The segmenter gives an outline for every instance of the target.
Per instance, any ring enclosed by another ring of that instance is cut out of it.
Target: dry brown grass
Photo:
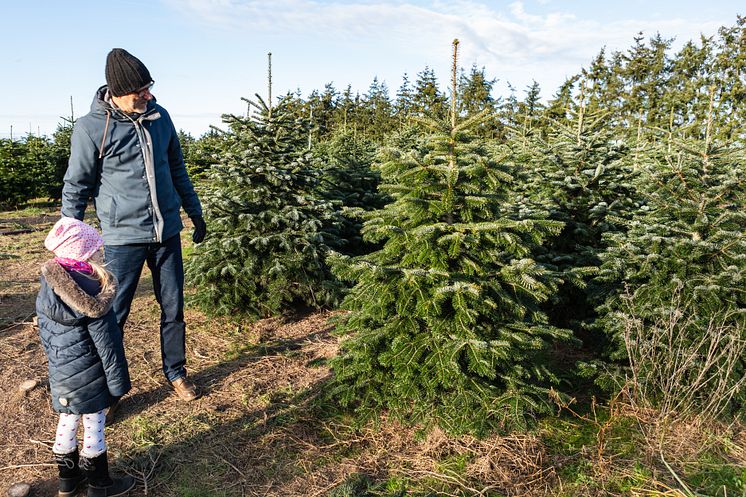
[[[205,394],[197,402],[181,404],[168,389],[161,371],[158,332],[159,312],[147,268],[143,275],[124,336],[134,389],[124,398],[117,422],[106,430],[114,466],[139,478],[135,496],[323,496],[355,474],[364,474],[374,481],[398,480],[433,495],[486,495],[523,496],[618,495],[597,486],[577,494],[565,489],[557,470],[569,460],[581,458],[597,461],[595,477],[601,483],[626,469],[609,447],[607,422],[594,418],[600,435],[577,455],[562,457],[548,453],[540,432],[495,436],[482,440],[469,437],[451,437],[436,428],[424,437],[413,429],[384,416],[376,426],[358,428],[314,410],[312,402],[330,373],[327,361],[337,353],[338,339],[330,331],[329,312],[303,313],[284,319],[267,319],[252,324],[208,317],[192,308],[186,311],[188,369]],[[14,482],[25,481],[34,484],[36,495],[53,495],[56,470],[51,464],[49,447],[57,421],[48,397],[46,363],[32,319],[40,263],[48,257],[41,242],[55,219],[39,219],[34,232],[0,237],[0,254],[19,255],[16,259],[0,259],[0,387],[7,402],[0,403],[0,417],[7,427],[0,435],[0,495]],[[671,430],[661,445],[673,468],[682,468],[705,446],[713,447],[727,439],[731,444],[728,457],[745,464],[746,435],[735,426],[716,432],[684,424]],[[658,414],[619,400],[613,415],[636,418],[641,426],[651,426]],[[671,478],[663,478],[627,495],[682,495]],[[26,379],[36,379],[40,384],[26,395],[17,393],[17,386]],[[657,454],[650,445],[650,461]]]
[[[187,353],[189,372],[206,394],[193,404],[180,403],[167,388],[161,371],[158,337],[159,308],[152,294],[152,283],[145,269],[124,336],[134,389],[123,400],[116,424],[107,428],[107,438],[115,465],[139,479],[136,495],[178,496],[197,491],[199,495],[247,495],[264,496],[323,495],[356,472],[378,479],[398,476],[447,496],[449,491],[483,494],[493,489],[510,496],[546,494],[554,478],[537,437],[528,435],[478,440],[467,437],[456,440],[436,430],[420,441],[412,429],[384,419],[378,426],[358,430],[337,421],[321,420],[308,404],[330,373],[326,361],[337,353],[337,338],[331,335],[327,312],[306,314],[287,319],[267,319],[252,324],[209,318],[198,311],[187,309]],[[40,264],[49,257],[41,242],[55,219],[40,218],[31,233],[0,236],[0,252],[20,257],[3,260],[0,317],[5,320],[0,328],[0,384],[10,401],[0,405],[0,415],[8,427],[0,436],[0,492],[16,481],[33,482],[38,495],[53,494],[55,469],[51,464],[49,448],[57,420],[48,397],[46,362],[32,319]],[[441,460],[460,455],[466,462],[464,471],[450,471]],[[26,379],[36,379],[40,385],[26,395],[12,393]]]

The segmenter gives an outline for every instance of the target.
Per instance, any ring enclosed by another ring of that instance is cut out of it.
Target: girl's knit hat
[[[83,222],[74,218],[62,217],[53,227],[46,238],[44,244],[46,248],[54,253],[57,257],[82,261],[88,260],[93,254],[97,252],[104,242],[97,230]]]

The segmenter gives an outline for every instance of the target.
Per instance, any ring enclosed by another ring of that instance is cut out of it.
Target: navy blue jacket
[[[102,86],[96,93],[89,113],[76,121],[71,138],[71,154],[64,180],[62,195],[62,215],[82,220],[89,198],[93,199],[105,243],[111,245],[162,242],[179,233],[183,227],[179,211],[182,205],[190,217],[202,215],[202,209],[186,170],[176,130],[166,110],[151,100],[145,113],[135,117],[122,112],[111,104],[107,86]]]
[[[48,359],[49,381],[53,406],[56,412],[78,414],[95,413],[111,405],[113,397],[121,397],[130,390],[131,384],[120,331],[111,307],[117,286],[93,296],[86,293],[67,271],[54,260],[50,260],[42,266],[41,286],[36,302],[39,334]]]

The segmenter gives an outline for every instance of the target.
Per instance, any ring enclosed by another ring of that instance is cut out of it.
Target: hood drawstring
[[[102,141],[100,146],[100,150],[99,159],[102,159],[104,154],[104,146],[108,130],[111,114],[111,113],[108,109],[104,112],[106,112],[106,119],[104,131],[102,138]]]

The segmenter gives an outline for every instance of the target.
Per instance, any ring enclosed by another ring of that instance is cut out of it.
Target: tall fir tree
[[[635,172],[628,158],[629,150],[616,132],[607,126],[607,113],[588,112],[584,80],[576,103],[571,97],[562,113],[566,118],[554,119],[548,115],[542,119],[546,123],[527,135],[519,131],[511,142],[518,158],[516,168],[518,178],[514,203],[519,209],[517,216],[521,218],[531,218],[537,215],[562,222],[564,226],[560,234],[547,243],[536,259],[565,275],[566,283],[546,307],[553,324],[581,332],[595,316],[594,308],[608,289],[594,282],[592,278],[600,262],[599,255],[604,249],[603,235],[625,229],[618,219],[629,219],[639,208],[640,202],[633,179]],[[598,344],[596,340],[584,333],[585,337]],[[576,285],[578,276],[582,279],[582,285]],[[557,108],[556,100],[552,105]]]
[[[392,103],[388,93],[388,88],[385,82],[379,82],[377,77],[375,77],[363,99],[363,106],[362,110],[363,116],[363,133],[370,139],[378,143],[382,142],[386,134],[395,128],[394,112]]]
[[[570,112],[575,104],[573,90],[580,76],[576,75],[565,80],[555,93],[548,103],[545,113],[545,117],[561,123],[567,123],[571,118]]]
[[[721,124],[718,128],[720,138],[735,141],[743,145],[746,141],[743,130],[743,124],[746,120],[746,65],[746,16],[739,15],[734,26],[720,28],[717,44],[718,49],[714,65],[718,91],[716,96],[718,120]]]
[[[300,112],[305,115],[304,117],[311,123],[311,127],[308,131],[307,144],[309,148],[315,143],[323,140],[327,136],[333,132],[333,118],[337,104],[338,94],[332,83],[327,83],[322,93],[317,90],[313,90],[307,99],[302,103]]]
[[[316,193],[320,171],[312,165],[312,155],[308,148],[309,121],[296,116],[289,95],[270,108],[257,94],[257,102],[249,102],[258,110],[251,117],[223,116],[232,129],[225,140],[220,163],[212,167],[203,197],[208,225],[208,236],[202,244],[196,246],[186,265],[188,282],[197,290],[192,300],[211,313],[247,316],[257,318],[280,314],[300,303],[316,307],[334,303],[338,296],[338,286],[323,261],[333,240],[329,227],[338,222],[331,202],[317,198]]]
[[[353,93],[351,85],[348,85],[337,100],[337,104],[333,113],[334,130],[344,132],[352,131],[353,132],[357,130],[357,123],[360,119],[358,115],[360,112],[360,96]]]
[[[535,81],[530,84],[525,91],[526,95],[523,101],[518,103],[518,114],[520,117],[520,124],[526,133],[543,124],[540,119],[545,107],[541,100],[541,89],[539,84]]]
[[[615,52],[607,59],[606,49],[602,49],[593,60],[588,68],[584,68],[578,76],[585,82],[585,93],[587,97],[586,109],[591,114],[603,112],[607,114],[607,126],[616,130],[622,125],[621,118],[624,100],[627,96],[622,71],[624,64],[624,58],[621,52]]]
[[[667,360],[680,365],[678,381],[692,386],[703,372],[702,367],[711,357],[726,357],[728,349],[746,339],[746,217],[743,207],[746,203],[746,156],[742,147],[713,139],[718,134],[711,119],[701,124],[702,131],[681,130],[662,134],[641,157],[639,187],[645,194],[646,202],[638,216],[630,220],[627,232],[609,235],[609,248],[603,255],[602,278],[624,280],[627,294],[617,292],[610,295],[602,308],[604,325],[615,346],[612,358],[627,359],[627,325],[638,322],[646,334],[637,340],[647,341],[663,328],[671,327],[675,342],[661,351]],[[692,394],[697,402],[708,403],[719,381],[717,377]],[[746,371],[746,361],[741,357],[727,378],[731,381],[738,380]],[[636,366],[639,379],[657,366],[643,361]],[[746,401],[746,391],[736,392],[734,407]],[[688,358],[675,355],[680,350],[697,351]],[[729,373],[725,366],[715,365],[719,375]],[[724,326],[717,330],[719,335],[710,334],[713,325]],[[713,89],[710,94],[711,112],[715,94]]]
[[[404,126],[413,111],[414,105],[413,89],[410,83],[408,74],[406,72],[402,78],[402,83],[397,91],[394,106],[395,115],[399,123],[400,130]]]
[[[448,105],[446,96],[439,88],[437,78],[433,69],[429,67],[425,67],[418,75],[414,85],[413,96],[413,109],[414,115],[435,117],[436,118],[445,119],[448,113]]]
[[[459,113],[463,115],[472,115],[487,109],[494,111],[495,104],[497,103],[492,95],[493,88],[496,80],[487,78],[485,68],[478,69],[474,64],[467,75],[463,70],[459,79],[458,90],[459,98],[457,103]]]
[[[493,88],[497,79],[488,79],[484,68],[479,69],[476,65],[473,65],[468,74],[461,72],[458,85],[458,92],[459,98],[457,102],[457,111],[464,116],[470,116],[486,110],[494,113],[500,102],[492,96]],[[497,119],[493,119],[483,125],[477,130],[479,135],[486,138],[494,138],[501,134],[500,123]]]
[[[641,33],[635,39],[635,44],[624,56],[625,63],[621,70],[625,85],[625,92],[627,96],[621,110],[629,130],[633,130],[639,125],[650,127],[665,127],[669,117],[663,108],[663,104],[666,82],[670,73],[670,61],[666,53],[673,40],[663,38],[658,34],[650,39],[648,45]]]
[[[336,275],[355,284],[342,306],[349,311],[337,329],[351,335],[342,345],[340,354],[332,363],[335,376],[332,394],[343,406],[353,407],[364,419],[386,410],[407,421],[437,424],[450,431],[483,433],[501,426],[524,422],[527,415],[549,408],[547,390],[554,378],[542,356],[554,341],[568,339],[568,332],[548,325],[539,305],[556,291],[558,278],[530,258],[531,248],[562,227],[558,221],[512,219],[503,208],[511,175],[487,141],[474,135],[474,128],[494,117],[487,110],[465,119],[457,117],[454,104],[448,119],[417,119],[426,131],[423,148],[386,150],[382,167],[382,190],[391,194],[394,202],[368,215],[363,231],[367,241],[383,243],[383,248],[366,256],[351,258],[333,254],[330,259]],[[453,94],[457,89],[454,56]]]

